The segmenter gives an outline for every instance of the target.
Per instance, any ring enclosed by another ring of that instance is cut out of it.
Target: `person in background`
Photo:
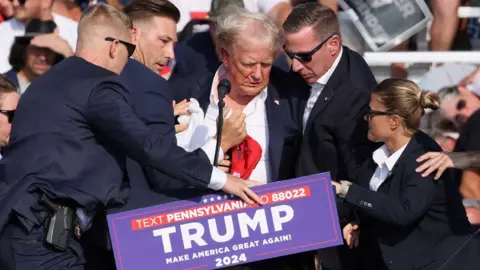
[[[303,136],[298,143],[300,151],[297,158],[295,172],[296,177],[325,172],[330,172],[332,179],[354,179],[357,171],[364,160],[369,157],[375,146],[366,139],[368,126],[362,117],[367,108],[371,92],[376,85],[376,81],[369,67],[362,56],[342,45],[342,40],[339,33],[339,23],[335,12],[327,7],[316,3],[307,3],[295,6],[283,25],[286,36],[284,51],[292,60],[292,73],[286,75],[298,85],[295,90],[298,95],[306,95],[302,98],[307,101],[300,111],[302,120]],[[351,252],[344,246],[318,250],[318,257],[323,267],[329,269],[357,269],[353,262]],[[337,200],[337,207],[341,224],[345,225],[346,217],[350,215],[350,206],[344,205],[341,200]],[[311,257],[304,260],[313,260],[313,256],[304,254]],[[304,79],[297,82],[299,75]]]
[[[83,10],[88,6],[89,2],[89,0],[54,0],[52,8],[52,12],[53,12],[60,15],[75,21],[78,22],[82,14],[82,10]]]
[[[241,1],[247,10],[253,12],[258,12],[266,14],[275,22],[280,26],[291,11],[291,5],[289,0],[236,0],[232,1],[228,0],[219,0],[221,1],[211,0],[201,0],[197,1],[185,0],[170,0],[174,5],[178,7],[181,13],[181,18],[178,25],[178,32],[183,31],[184,27],[193,19],[206,19],[214,1],[224,5],[226,4],[220,2],[236,2],[239,7]]]
[[[11,0],[0,0],[0,23],[9,19],[14,16],[14,8],[13,4]]]
[[[19,96],[17,92],[17,89],[13,83],[8,80],[4,75],[0,75],[0,159],[2,158],[1,151],[9,142],[11,129],[11,126],[17,105],[19,100]]]
[[[459,152],[480,151],[480,123],[480,99],[473,93],[464,87],[457,86],[443,88],[438,92],[441,102],[441,113],[449,120],[453,122],[456,126],[460,128],[460,135],[455,147],[454,152]],[[461,193],[465,199],[471,199],[480,200],[480,171],[476,169],[467,169],[462,172],[458,171],[458,177]]]
[[[12,68],[9,62],[9,58],[12,45],[15,41],[15,37],[24,35],[25,33],[26,26],[32,19],[49,20],[53,20],[58,28],[58,35],[63,39],[67,41],[73,51],[75,51],[77,39],[77,22],[55,13],[51,9],[53,0],[27,0],[25,1],[13,0],[14,10],[15,13],[13,18],[2,23],[0,23],[0,35],[1,39],[0,46],[0,73],[4,73],[8,71]]]
[[[430,30],[431,41],[430,48],[433,51],[450,51],[458,29],[459,22],[458,9],[462,0],[429,0],[430,9],[432,10],[433,20]],[[392,63],[392,77],[406,78],[408,74],[404,63]],[[395,51],[408,51],[408,40],[391,50]]]
[[[469,224],[462,202],[461,196],[450,173],[443,175],[440,181],[435,181],[432,176],[425,179],[416,170],[418,164],[415,159],[429,151],[439,151],[440,148],[433,139],[418,129],[421,118],[427,108],[435,110],[439,108],[439,98],[433,92],[420,90],[416,84],[410,81],[401,79],[387,79],[378,85],[372,93],[368,111],[365,117],[369,124],[368,137],[371,141],[383,143],[363,165],[356,178],[332,183],[335,187],[335,193],[356,209],[360,217],[360,225],[351,222],[343,230],[345,240],[350,247],[359,247],[360,252],[364,252],[363,256],[358,256],[357,269],[456,269],[473,270],[478,268],[479,239],[475,237],[475,229]]]
[[[68,43],[64,40],[56,33],[56,24],[52,21],[42,21],[38,19],[34,19],[27,25],[25,35],[16,37],[10,54],[9,61],[13,68],[4,75],[17,86],[20,94],[23,94],[29,85],[37,78],[49,70],[52,66],[65,58],[73,55],[74,53]]]
[[[439,144],[442,149],[442,151],[449,152],[453,152],[457,141],[460,135],[456,132],[450,131],[445,131],[441,129],[437,128],[431,132],[429,132],[431,137]]]

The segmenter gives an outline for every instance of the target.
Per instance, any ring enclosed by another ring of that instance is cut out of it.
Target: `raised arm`
[[[127,101],[128,97],[124,88],[117,82],[99,84],[91,93],[88,103],[87,119],[94,129],[110,141],[114,143],[130,157],[142,165],[150,167],[182,180],[193,186],[201,188],[207,187],[214,190],[222,190],[230,194],[238,196],[247,202],[252,203],[252,199],[258,202],[258,196],[248,188],[248,184],[255,184],[226,174],[218,169],[211,166],[208,161],[184,150],[168,137],[152,132],[134,113]]]
[[[438,180],[445,170],[449,168],[455,168],[464,170],[467,169],[480,169],[480,152],[430,152],[423,155],[417,159],[417,162],[422,163],[416,170],[417,172],[422,173],[422,177],[426,177],[436,171],[435,180]]]

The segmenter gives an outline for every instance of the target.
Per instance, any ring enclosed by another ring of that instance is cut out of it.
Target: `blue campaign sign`
[[[236,265],[343,244],[342,235],[338,221],[336,205],[329,174],[324,173],[291,180],[276,182],[252,188],[262,198],[263,206],[249,205],[229,195],[218,193],[189,200],[176,202],[109,215],[108,222],[116,263],[118,269],[213,269]]]

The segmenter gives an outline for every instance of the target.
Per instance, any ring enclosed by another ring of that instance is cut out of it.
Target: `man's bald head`
[[[78,50],[83,50],[91,48],[97,48],[102,45],[100,42],[105,42],[105,37],[111,37],[129,42],[131,42],[132,35],[131,34],[131,30],[133,26],[132,21],[126,14],[114,7],[109,5],[100,3],[90,7],[83,13],[78,25],[78,42],[77,46]]]

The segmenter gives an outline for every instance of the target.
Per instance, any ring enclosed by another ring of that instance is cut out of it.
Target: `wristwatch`
[[[341,184],[340,191],[338,195],[339,197],[344,198],[346,197],[349,187],[353,184],[351,182],[343,180],[341,180],[340,183]]]

